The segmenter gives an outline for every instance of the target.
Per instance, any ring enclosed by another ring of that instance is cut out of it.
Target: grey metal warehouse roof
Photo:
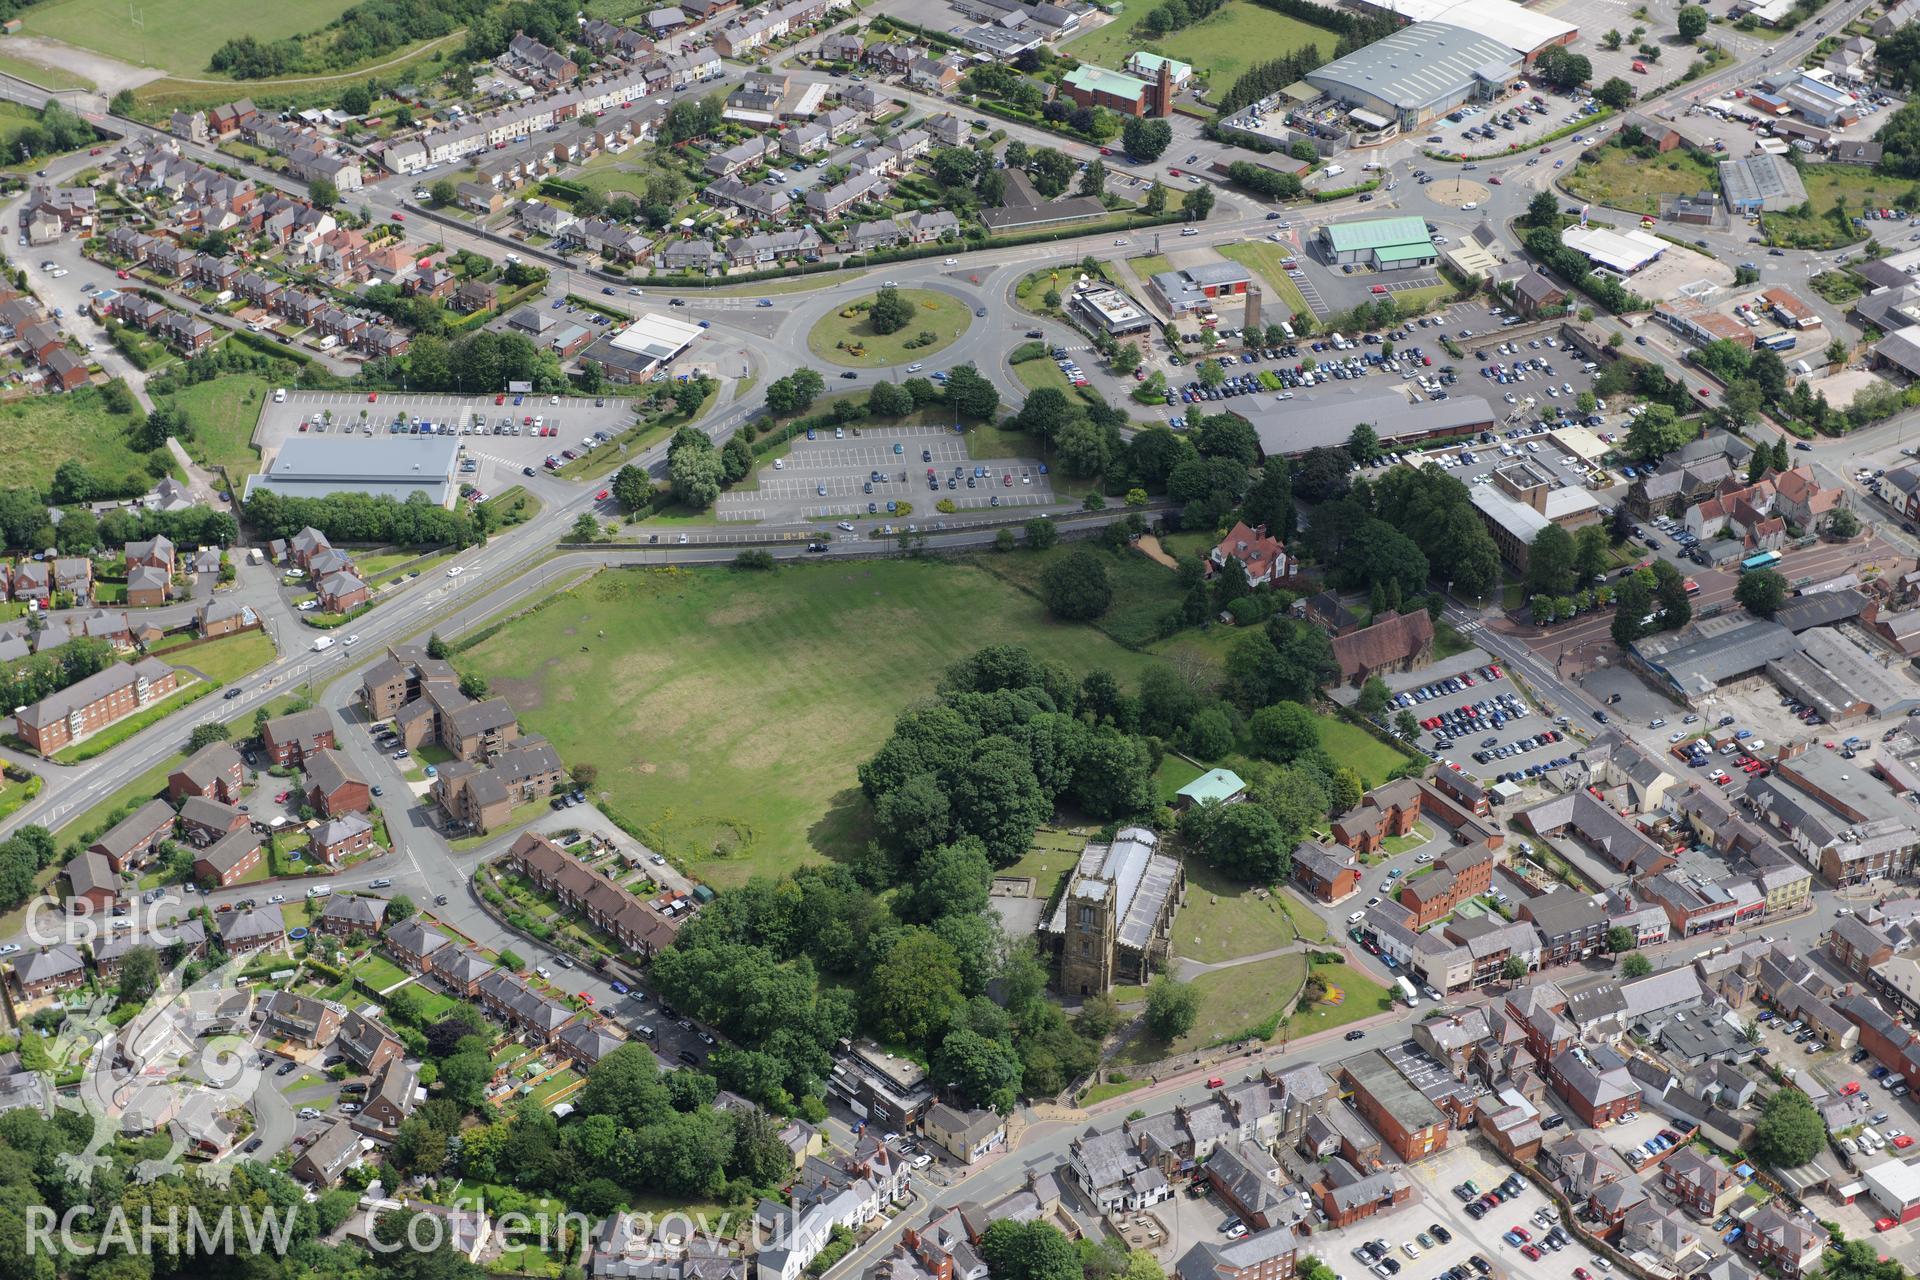
[[[1489,429],[1497,418],[1488,402],[1481,396],[1454,396],[1442,401],[1408,402],[1401,394],[1389,393],[1344,399],[1333,397],[1308,402],[1267,400],[1263,405],[1256,402],[1261,398],[1242,398],[1227,409],[1253,424],[1263,453],[1269,457],[1295,455],[1315,447],[1345,444],[1356,425],[1371,424],[1382,443],[1417,439],[1428,435],[1467,429]]]
[[[1759,670],[1796,649],[1793,633],[1779,623],[1736,616],[1711,620],[1679,633],[1663,633],[1634,642],[1635,651],[1653,669],[1663,672],[1678,692],[1691,696],[1708,692],[1723,682]]]
[[[1518,69],[1519,56],[1505,44],[1491,36],[1446,23],[1424,22],[1410,25],[1308,74],[1306,80],[1317,88],[1336,93],[1343,89],[1394,104],[1399,109],[1419,109],[1458,99],[1478,78],[1502,78]]]
[[[249,479],[247,495],[262,487],[290,497],[322,497],[332,493],[351,492],[391,496],[402,501],[415,491],[424,491],[431,502],[444,506],[451,500],[455,464],[460,445],[457,438],[440,436],[358,436],[295,437],[284,442],[265,471]]]
[[[1719,169],[1725,194],[1729,203],[1736,206],[1766,201],[1782,208],[1806,201],[1807,193],[1798,171],[1785,158],[1764,153],[1720,162]]]

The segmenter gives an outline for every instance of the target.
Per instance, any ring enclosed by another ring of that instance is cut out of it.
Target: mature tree
[[[1377,676],[1369,676],[1362,687],[1355,704],[1356,710],[1369,717],[1377,717],[1388,705],[1391,694],[1384,681]]]
[[[1378,459],[1380,451],[1379,439],[1373,427],[1364,423],[1356,426],[1351,433],[1346,446],[1349,457],[1360,466],[1370,466]]]
[[[958,955],[950,945],[927,929],[907,929],[873,968],[865,991],[868,1020],[880,1034],[907,1044],[926,1044],[933,1033],[944,1028],[957,1016],[964,1005]]]
[[[767,388],[766,403],[769,410],[778,416],[790,416],[804,412],[824,389],[824,380],[816,370],[803,367],[771,382]]]
[[[1154,978],[1148,987],[1145,1018],[1148,1029],[1163,1042],[1171,1042],[1190,1031],[1197,1017],[1200,993],[1189,984],[1178,982],[1163,974]]]
[[[1564,527],[1549,523],[1539,531],[1529,549],[1526,588],[1529,595],[1561,596],[1571,594],[1574,585],[1576,553],[1574,538]]]
[[[429,203],[436,208],[444,208],[454,204],[458,197],[458,187],[449,177],[436,180],[429,188]]]
[[[1827,531],[1835,539],[1847,540],[1857,536],[1861,530],[1861,523],[1853,511],[1842,506],[1829,517]]]
[[[1320,747],[1319,729],[1313,714],[1299,703],[1281,702],[1256,710],[1248,722],[1248,737],[1251,750],[1262,758],[1287,763]]]
[[[1632,951],[1623,956],[1620,965],[1620,973],[1623,978],[1630,979],[1645,977],[1653,972],[1653,965],[1650,959],[1637,951]]]
[[[651,480],[646,471],[630,464],[622,466],[615,474],[611,487],[614,498],[623,510],[631,514],[646,506],[652,497],[653,489]]]
[[[1761,569],[1742,574],[1737,582],[1734,597],[1736,601],[1757,617],[1772,618],[1787,595],[1788,581],[1783,575],[1771,569]]]
[[[1685,588],[1685,579],[1670,561],[1656,560],[1653,569],[1655,584],[1655,597],[1660,609],[1659,624],[1662,630],[1672,630],[1685,626],[1692,618],[1692,605]]]
[[[1037,551],[1046,551],[1058,543],[1059,532],[1057,524],[1050,518],[1042,516],[1028,520],[1024,526],[1025,543],[1028,548]]]
[[[932,1059],[933,1073],[940,1084],[952,1090],[964,1104],[976,1107],[990,1107],[1006,1115],[1014,1108],[1020,1088],[1022,1071],[1020,1060],[1009,1044],[980,1035],[971,1029],[960,1027],[947,1034]]]
[[[1525,977],[1527,970],[1527,965],[1524,959],[1518,956],[1509,956],[1502,966],[1502,977],[1509,982],[1517,981]]]
[[[971,363],[958,365],[950,371],[946,389],[947,402],[960,416],[977,421],[989,420],[998,410],[999,394],[993,383],[979,373]]]
[[[1077,194],[1084,196],[1097,198],[1105,193],[1105,186],[1108,174],[1104,162],[1097,158],[1088,162],[1087,166],[1082,172]]]
[[[1215,190],[1209,185],[1202,183],[1186,192],[1183,198],[1182,214],[1185,221],[1194,222],[1205,220],[1215,205]]]
[[[1574,578],[1577,585],[1595,582],[1603,576],[1610,562],[1608,533],[1603,525],[1585,525],[1574,534]]]
[[[883,288],[875,295],[867,314],[868,323],[875,333],[885,335],[900,331],[915,320],[913,304],[903,297],[897,289],[889,286]]]
[[[1135,117],[1127,120],[1123,126],[1121,135],[1124,148],[1129,156],[1143,163],[1151,164],[1163,154],[1172,141],[1172,131],[1168,122],[1162,119]]]
[[[1697,5],[1684,5],[1678,9],[1675,18],[1678,34],[1685,40],[1694,41],[1704,34],[1707,28],[1709,19],[1706,9]]]
[[[1605,940],[1608,952],[1614,954],[1630,951],[1637,945],[1637,938],[1633,930],[1627,926],[1613,926],[1608,929]]]
[[[1054,1225],[1040,1221],[1022,1223],[1013,1219],[1001,1219],[988,1225],[979,1241],[979,1252],[994,1280],[1084,1280],[1084,1270],[1076,1249]]]
[[[1553,193],[1547,190],[1543,190],[1536,193],[1528,203],[1527,221],[1530,226],[1552,228],[1558,225],[1560,214],[1558,202]]]
[[[1054,441],[1060,432],[1073,418],[1073,410],[1065,392],[1056,387],[1040,387],[1030,392],[1014,421],[1018,428],[1049,442]]]
[[[1113,590],[1105,560],[1101,553],[1081,547],[1046,567],[1041,578],[1042,598],[1050,612],[1063,620],[1086,621],[1103,615],[1112,602]]]
[[[1775,1168],[1793,1168],[1807,1163],[1825,1146],[1826,1134],[1824,1122],[1806,1094],[1795,1088],[1781,1088],[1763,1103],[1751,1150],[1765,1163]]]
[[[1622,110],[1631,104],[1635,96],[1635,91],[1630,83],[1617,76],[1609,78],[1595,90],[1595,97],[1603,104],[1615,110]]]
[[[489,693],[489,681],[477,671],[462,672],[459,678],[459,688],[461,693],[468,698],[478,701],[486,699]]]
[[[1697,429],[1692,423],[1679,419],[1671,405],[1656,402],[1649,405],[1630,428],[1626,444],[1626,452],[1635,459],[1657,458],[1686,444],[1696,437]]]
[[[1292,842],[1273,812],[1261,804],[1221,805],[1209,802],[1185,810],[1178,827],[1180,839],[1188,849],[1199,851],[1221,870],[1253,883],[1271,883],[1284,877],[1290,869]],[[1328,802],[1323,792],[1319,798],[1319,816],[1324,817]]]
[[[216,721],[209,721],[198,725],[191,731],[188,742],[189,750],[195,752],[214,743],[229,740],[231,733],[223,723]]]
[[[123,959],[117,983],[117,995],[121,1005],[138,1006],[154,993],[159,981],[159,956],[153,947],[137,946],[130,950]]]
[[[910,394],[902,387],[892,382],[882,380],[870,390],[867,407],[871,416],[882,418],[900,417],[913,411],[914,403]]]

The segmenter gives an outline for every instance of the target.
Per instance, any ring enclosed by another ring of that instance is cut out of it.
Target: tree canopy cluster
[[[385,495],[342,493],[320,498],[287,497],[261,487],[244,504],[248,523],[268,538],[289,538],[308,525],[320,530],[334,541],[379,545],[464,547],[480,540],[480,527],[474,516],[463,511],[450,511],[434,505],[423,492],[415,492],[402,502]]]
[[[1348,478],[1345,447],[1305,454],[1293,470],[1294,490],[1302,496],[1325,495],[1305,536],[1316,559],[1328,568],[1337,584],[1350,589],[1381,590],[1390,609],[1425,595],[1429,579],[1450,582],[1455,589],[1474,596],[1485,595],[1500,579],[1499,551],[1472,506],[1466,485],[1436,466],[1396,467],[1373,480]]]

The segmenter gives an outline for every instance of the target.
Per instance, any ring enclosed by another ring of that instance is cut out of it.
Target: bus
[[[1758,553],[1742,561],[1741,566],[1742,573],[1771,568],[1780,562],[1781,556],[1776,551],[1767,550]]]

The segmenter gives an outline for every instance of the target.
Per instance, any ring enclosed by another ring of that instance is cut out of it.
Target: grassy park
[[[933,356],[964,333],[971,318],[964,303],[946,294],[929,290],[901,289],[899,294],[914,307],[915,318],[894,334],[875,334],[864,309],[856,310],[852,305],[827,315],[815,325],[808,338],[809,348],[819,358],[840,366],[858,368],[890,367]],[[913,348],[907,345],[924,332],[933,334],[933,341]]]
[[[1363,786],[1370,789],[1387,781],[1392,771],[1408,762],[1412,757],[1374,738],[1363,730],[1331,716],[1319,715],[1316,719],[1320,730],[1321,744],[1337,762],[1352,768],[1360,775]]]
[[[461,657],[461,666],[486,675],[495,693],[512,701],[526,726],[549,736],[568,763],[598,765],[598,789],[650,846],[687,861],[698,875],[724,885],[781,870],[807,858],[851,856],[865,846],[869,816],[854,771],[884,740],[898,711],[931,689],[944,667],[988,641],[1018,643],[1074,671],[1103,666],[1131,685],[1151,659],[1124,649],[1088,627],[1052,621],[1038,601],[971,564],[887,561],[786,567],[766,576],[678,569],[614,572],[556,598],[552,604],[501,628]]]
[[[1325,928],[1311,912],[1301,911],[1304,921],[1295,914],[1296,903],[1284,891],[1256,889],[1223,874],[1204,862],[1192,861],[1188,863],[1188,888],[1186,902],[1174,919],[1173,954],[1210,964],[1285,947],[1301,937],[1314,942],[1325,938]]]
[[[351,7],[351,0],[315,0],[299,5],[261,7],[244,0],[56,0],[22,12],[25,33],[53,38],[136,65],[156,67],[185,76],[206,76],[210,54],[230,37],[246,32],[264,43],[300,35],[325,26]]]
[[[168,398],[186,414],[192,430],[184,444],[191,456],[202,465],[224,467],[234,481],[257,470],[261,459],[250,442],[263,404],[271,389],[260,375],[235,373],[188,386]]]
[[[264,631],[241,632],[190,648],[171,647],[156,650],[156,655],[171,666],[192,669],[223,685],[245,677],[273,660],[275,652],[271,639]]]
[[[1336,33],[1246,1],[1238,0],[1206,19],[1166,36],[1154,36],[1136,21],[1150,10],[1148,5],[1140,7],[1069,42],[1062,51],[1073,58],[1118,70],[1132,52],[1142,49],[1191,64],[1199,75],[1207,76],[1217,91],[1230,87],[1233,80],[1259,62],[1317,44],[1322,56],[1331,58],[1338,40]]]
[[[1346,964],[1315,966],[1312,973],[1331,989],[1337,989],[1343,997],[1338,1005],[1323,1001],[1302,1005],[1295,1013],[1288,1027],[1289,1040],[1344,1026],[1391,1009],[1391,997],[1387,989]]]
[[[1307,976],[1307,956],[1296,953],[1210,971],[1194,979],[1191,985],[1200,993],[1200,1006],[1192,1029],[1170,1045],[1144,1033],[1135,1037],[1116,1057],[1121,1064],[1151,1062],[1247,1035],[1271,1040],[1282,1009]]]

